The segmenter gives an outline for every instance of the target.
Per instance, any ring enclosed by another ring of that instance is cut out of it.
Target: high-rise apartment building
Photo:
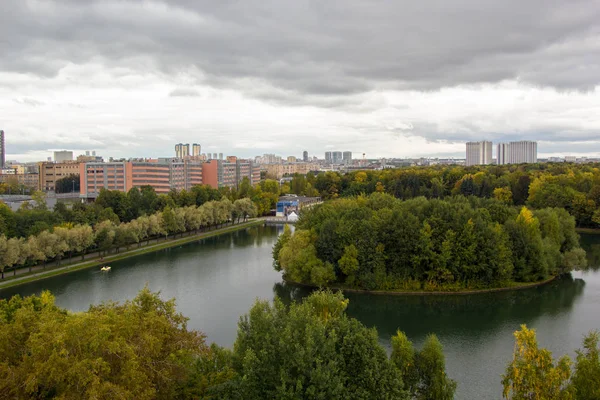
[[[466,166],[479,165],[487,165],[492,163],[492,142],[486,141],[482,141],[480,142],[470,142],[466,143]]]
[[[237,186],[246,176],[252,186],[260,182],[260,166],[249,160],[237,159],[233,162],[215,159],[210,161],[202,164],[202,176],[203,184],[207,184],[216,189],[223,187],[237,188]]]
[[[343,153],[340,151],[336,151],[332,152],[332,163],[335,164],[341,164],[343,160]]]
[[[500,165],[508,164],[509,150],[509,144],[507,143],[499,143],[497,146],[496,158],[496,162],[499,166]]]
[[[5,167],[5,160],[6,156],[5,149],[5,132],[2,130],[0,130],[0,169],[4,169]]]
[[[514,141],[516,142],[502,143],[498,144],[497,149],[497,164],[501,165],[508,164],[533,163],[537,163],[537,142],[533,141]]]
[[[333,161],[332,152],[325,152],[325,162],[329,164],[333,163]]]
[[[308,151],[303,151],[303,160],[304,162],[308,162],[308,155],[309,157]]]
[[[201,145],[196,143],[192,144],[192,156],[197,157],[199,157],[201,154]]]
[[[184,144],[180,143],[175,146],[175,151],[177,159],[178,158],[183,158],[190,155],[190,145],[188,144]]]
[[[350,164],[352,161],[352,152],[350,151],[344,151],[343,154],[343,163],[346,164]]]

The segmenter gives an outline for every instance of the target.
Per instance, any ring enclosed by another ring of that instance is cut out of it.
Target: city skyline
[[[60,2],[51,0],[43,3],[8,1],[3,6],[2,37],[15,39],[0,42],[0,126],[7,134],[7,159],[44,160],[53,150],[83,151],[90,148],[110,157],[165,157],[173,142],[204,143],[206,153],[222,152],[247,157],[273,152],[300,157],[304,149],[313,154],[343,148],[370,158],[436,156],[459,157],[464,151],[464,142],[479,140],[506,142],[521,140],[538,141],[540,157],[571,155],[600,156],[600,59],[598,50],[600,6],[596,1],[571,2],[470,2],[402,4],[391,2],[366,5],[359,0],[325,6],[304,1],[274,4],[255,1],[226,4],[179,0],[146,2]]]

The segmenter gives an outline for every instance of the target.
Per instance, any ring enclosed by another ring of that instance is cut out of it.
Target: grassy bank
[[[173,247],[211,237],[247,228],[253,226],[259,225],[265,222],[261,219],[250,221],[226,227],[181,238],[170,239],[161,243],[139,247],[118,253],[95,258],[87,261],[64,264],[61,266],[47,269],[41,272],[36,272],[21,274],[15,277],[7,276],[4,280],[0,282],[0,290],[5,288],[12,287],[31,282],[49,278],[55,276],[93,267],[97,267],[108,264],[112,262]]]
[[[359,289],[349,288],[337,285],[328,285],[327,288],[349,293],[357,293],[381,295],[410,296],[435,295],[465,295],[489,293],[524,289],[531,288],[547,284],[558,278],[555,276],[543,281],[537,282],[511,282],[509,286],[496,288],[478,289],[468,289],[452,291],[428,291],[424,290],[416,291],[406,291],[398,290],[392,291]],[[318,287],[314,285],[301,283],[292,281],[284,277],[283,280],[287,283],[294,285],[317,289]]]

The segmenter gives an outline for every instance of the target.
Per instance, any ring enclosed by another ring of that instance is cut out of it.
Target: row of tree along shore
[[[244,198],[231,202],[227,197],[219,201],[209,201],[199,206],[174,207],[167,206],[162,210],[150,215],[144,215],[127,222],[120,222],[110,219],[106,219],[98,223],[93,227],[89,225],[75,225],[67,223],[25,238],[14,238],[7,239],[5,235],[0,235],[0,271],[3,280],[6,268],[11,268],[16,275],[17,268],[26,268],[31,272],[33,267],[41,264],[44,268],[49,261],[58,266],[65,257],[72,261],[74,257],[80,257],[83,262],[86,254],[94,253],[98,256],[106,255],[124,248],[128,249],[132,246],[141,247],[144,242],[148,243],[154,239],[180,235],[218,228],[225,224],[246,221],[247,218],[256,216],[256,208],[250,198]]]
[[[239,322],[237,338],[232,349],[207,344],[201,332],[187,329],[186,318],[177,312],[174,300],[165,301],[145,288],[131,301],[120,304],[112,302],[90,307],[87,312],[72,313],[56,306],[52,295],[47,291],[38,296],[0,300],[0,397],[15,399],[48,398],[75,399],[245,399],[351,399],[454,400],[457,384],[447,375],[442,345],[435,335],[429,335],[419,350],[400,329],[391,337],[391,355],[379,343],[377,331],[346,315],[347,301],[340,292],[316,291],[299,303],[284,305],[278,297],[272,302],[259,300]],[[597,331],[586,336],[574,362],[566,356],[556,361],[549,351],[538,346],[535,331],[523,326],[515,334],[515,351],[502,377],[503,399],[526,399],[591,400],[600,398],[600,364]]]
[[[43,192],[33,193],[33,203],[24,203],[20,209],[13,212],[7,205],[0,202],[0,272],[3,279],[5,271],[10,270],[16,275],[18,268],[32,269],[36,264],[44,267],[48,264],[60,265],[63,258],[90,255],[99,255],[133,245],[138,245],[157,238],[215,228],[229,221],[234,222],[249,217],[265,215],[275,208],[280,192],[278,181],[266,179],[253,187],[245,178],[235,190],[228,188],[214,189],[206,185],[193,186],[191,190],[172,191],[167,194],[157,194],[151,186],[133,188],[126,193],[118,191],[102,190],[94,203],[75,203],[71,207],[59,201],[52,211],[47,209]]]
[[[275,269],[280,270],[292,281],[319,286],[331,285],[358,289],[392,291],[455,291],[505,287],[524,282],[537,282],[587,266],[585,251],[580,247],[574,219],[566,210],[559,208],[532,209],[510,206],[499,200],[459,196],[443,199],[418,198],[402,201],[381,192],[369,195],[333,200],[302,213],[293,235],[288,228],[280,237],[273,251]]]

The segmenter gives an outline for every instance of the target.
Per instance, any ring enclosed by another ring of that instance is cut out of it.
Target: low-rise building
[[[116,190],[127,192],[133,187],[152,186],[158,194],[167,194],[171,189],[180,190],[188,190],[195,186],[203,183],[203,163],[192,159],[167,158],[151,159],[140,161],[123,161],[104,163],[80,163],[80,195],[84,198],[95,198],[103,188],[109,190]]]
[[[80,172],[79,163],[75,162],[64,162],[60,163],[46,162],[42,162],[38,164],[39,170],[39,188],[43,191],[55,191],[55,184],[57,180],[72,175],[78,175]]]
[[[309,197],[293,195],[286,195],[280,197],[277,203],[276,208],[276,216],[282,217],[283,216],[287,216],[294,212],[297,214],[305,207],[310,207],[323,201],[320,197]]]

